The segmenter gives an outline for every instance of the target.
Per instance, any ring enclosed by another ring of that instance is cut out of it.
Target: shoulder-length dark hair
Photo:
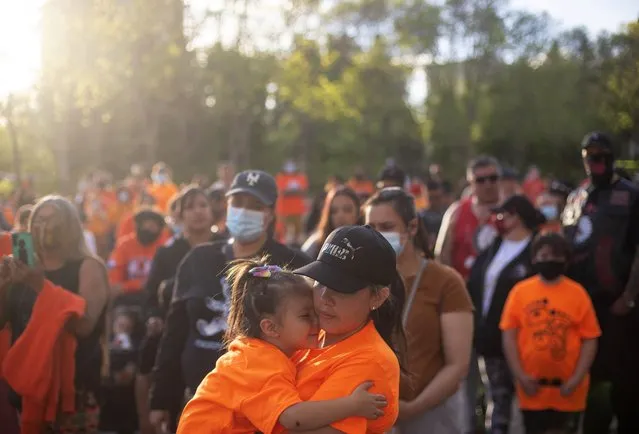
[[[345,196],[351,199],[353,202],[357,216],[356,224],[362,224],[361,220],[360,199],[354,190],[346,186],[340,185],[330,190],[327,194],[323,207],[319,223],[316,232],[318,235],[317,243],[322,245],[329,235],[335,228],[332,221],[331,210],[332,204],[336,197],[341,196]]]

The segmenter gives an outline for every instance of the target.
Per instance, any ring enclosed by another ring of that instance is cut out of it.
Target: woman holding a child
[[[318,330],[314,327],[303,327],[287,313],[295,308],[292,300],[282,299],[282,310],[261,302],[269,296],[270,281],[285,280],[285,273],[270,269],[269,276],[260,287],[259,275],[251,277],[257,295],[244,298],[245,325],[254,324],[260,340],[272,343],[282,351],[272,351],[274,359],[282,360],[278,370],[268,377],[279,380],[267,381],[268,393],[252,395],[233,408],[234,420],[248,421],[255,431],[278,432],[287,427],[291,433],[298,431],[321,433],[385,433],[391,429],[398,415],[400,362],[403,352],[401,318],[405,295],[403,282],[396,270],[395,251],[381,234],[368,226],[347,226],[335,230],[326,240],[316,261],[295,271],[299,275],[309,277],[314,283],[308,290],[311,297],[307,302],[300,301],[300,315],[308,316],[310,323],[316,314],[321,332],[319,342],[314,337]],[[230,432],[238,427],[232,422],[227,426],[228,431],[214,429],[216,421],[206,415],[229,404],[217,391],[221,382],[231,383],[229,361],[236,360],[255,374],[262,374],[268,368],[261,364],[251,365],[250,348],[242,349],[232,342],[228,353],[220,359],[215,370],[209,374],[183,413],[178,430],[180,434],[196,433],[203,429],[216,432]],[[379,403],[381,411],[371,414],[349,407],[351,401]],[[324,419],[319,418],[320,413],[314,411],[315,418],[304,412],[303,401],[325,405]],[[324,420],[326,424],[309,431],[309,420],[317,421]],[[291,353],[291,346],[281,342],[294,342],[285,336],[295,336],[297,352]],[[367,380],[373,383],[368,393],[363,393],[362,387],[368,389]],[[342,403],[339,407],[331,410],[331,404]]]

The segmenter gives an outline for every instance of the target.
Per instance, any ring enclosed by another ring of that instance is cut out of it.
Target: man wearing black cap
[[[378,181],[376,185],[377,189],[381,189],[389,187],[395,187],[404,188],[406,180],[406,173],[399,167],[393,162],[390,164],[386,165],[381,171],[378,177]]]
[[[592,299],[602,331],[598,353],[592,368],[592,380],[591,392],[597,393],[597,385],[604,381],[612,381],[611,396],[602,396],[602,405],[611,400],[618,423],[618,434],[639,433],[639,370],[639,346],[637,342],[639,331],[639,313],[635,307],[639,286],[639,191],[636,186],[614,173],[614,152],[612,140],[604,133],[594,132],[585,136],[581,144],[583,161],[589,180],[570,195],[562,217],[564,232],[574,248],[574,258],[567,274],[586,288]],[[596,405],[589,405],[586,413],[585,434],[607,432],[610,421],[596,415]]]
[[[210,371],[223,351],[223,335],[225,331],[230,294],[224,275],[228,263],[234,259],[268,255],[271,264],[294,268],[307,264],[311,260],[300,252],[296,252],[272,239],[272,235],[275,207],[278,195],[275,179],[269,174],[258,170],[248,170],[236,175],[227,193],[227,228],[232,239],[196,246],[184,259],[176,274],[173,298],[166,322],[164,334],[156,360],[154,382],[151,397],[151,420],[157,427],[168,420],[168,412],[174,400],[180,382],[184,381],[188,392],[193,393],[206,374]]]

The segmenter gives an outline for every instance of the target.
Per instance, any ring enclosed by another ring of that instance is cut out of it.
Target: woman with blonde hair
[[[42,312],[37,300],[47,297],[68,302],[81,307],[70,321],[63,322],[61,326],[75,341],[75,368],[72,372],[75,397],[74,411],[42,420],[42,431],[57,433],[96,433],[98,428],[99,410],[97,399],[103,365],[103,339],[106,310],[108,303],[108,280],[104,264],[87,249],[79,216],[76,207],[65,198],[58,196],[48,196],[41,199],[34,207],[29,223],[37,264],[31,267],[14,258],[5,257],[0,265],[0,294],[6,295],[0,299],[0,325],[9,322],[12,334],[12,347],[7,355],[7,363],[13,349],[28,339],[32,339],[35,347],[42,337],[33,335],[34,325],[27,329],[27,325],[42,320]],[[14,406],[23,413],[23,426],[28,401],[12,391],[10,398]],[[25,360],[24,372],[16,372],[13,379],[7,376],[9,384],[21,383],[17,377],[24,375],[38,375],[30,370],[31,361]],[[46,315],[63,315],[66,308],[61,301],[56,301]],[[54,358],[58,357],[55,350],[42,356]],[[69,370],[68,366],[62,366],[62,377]],[[47,333],[47,324],[37,330]],[[55,384],[55,372],[50,381]],[[1,291],[10,285],[10,291]],[[25,395],[30,391],[20,390]],[[50,366],[57,366],[52,360]],[[51,388],[61,386],[50,384]],[[55,312],[56,307],[62,313]]]

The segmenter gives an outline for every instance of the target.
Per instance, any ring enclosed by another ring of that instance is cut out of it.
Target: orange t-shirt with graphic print
[[[110,257],[108,262],[109,276],[109,280],[112,285],[117,284],[121,284],[123,292],[134,292],[142,290],[150,271],[152,261],[156,251],[159,247],[165,244],[168,238],[166,234],[162,232],[162,235],[152,244],[145,246],[138,241],[136,235],[132,234],[126,237],[121,243],[117,244]]]
[[[252,434],[259,431],[265,434],[270,434],[277,425],[281,413],[291,406],[302,402],[295,387],[295,365],[284,353],[274,346],[258,339],[238,338],[230,344],[229,351],[218,359],[215,369],[206,376],[199,386],[193,398],[188,402],[180,418],[177,434]]]
[[[599,337],[601,332],[590,297],[582,286],[567,277],[562,277],[558,284],[550,285],[545,283],[536,275],[517,284],[511,291],[504,308],[500,324],[502,330],[518,329],[517,342],[518,352],[524,372],[536,379],[553,379],[568,380],[573,374],[580,356],[582,341]],[[566,412],[576,412],[584,410],[589,386],[589,375],[582,382],[569,397],[561,397],[559,387],[540,386],[539,391],[535,396],[527,396],[518,385],[517,391],[520,407],[525,410],[545,410],[549,409]]]
[[[381,394],[385,396],[389,405],[384,408],[384,415],[376,420],[368,420],[363,417],[352,417],[330,424],[333,428],[349,434],[372,433],[384,433],[392,428],[398,415],[400,370],[397,357],[378,333],[371,320],[365,327],[353,335],[342,341],[324,348],[308,350],[297,355],[297,389],[302,400],[318,401],[335,399],[348,396],[362,383],[371,380],[374,384],[369,393]]]

